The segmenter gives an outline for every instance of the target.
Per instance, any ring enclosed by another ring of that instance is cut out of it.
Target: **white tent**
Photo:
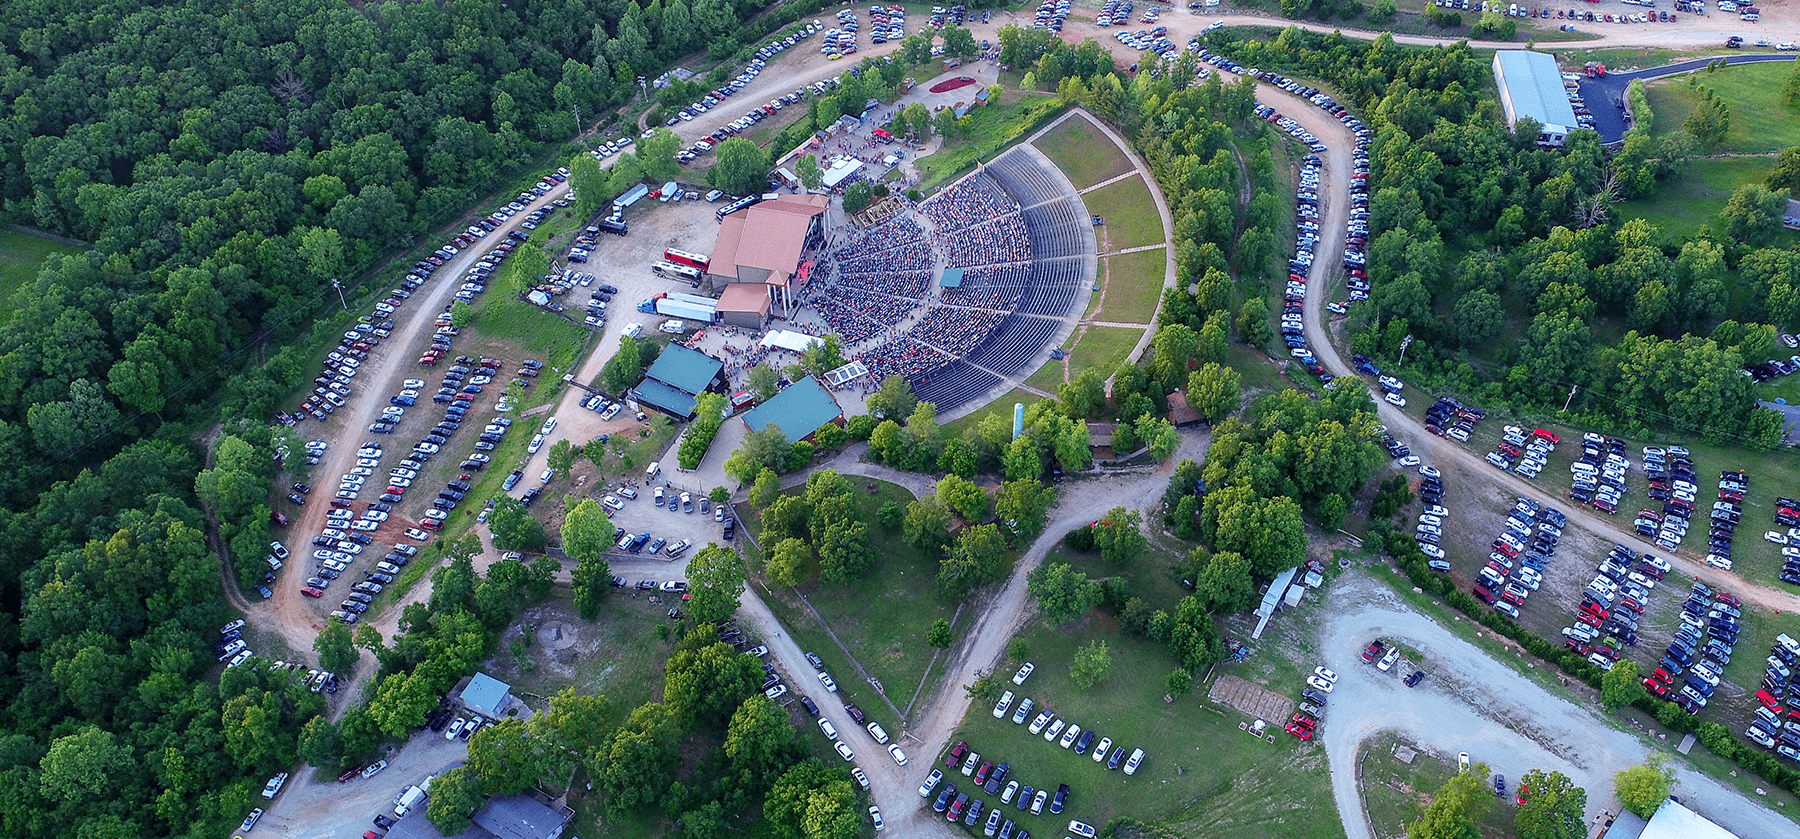
[[[802,352],[809,346],[819,340],[816,336],[791,330],[775,330],[764,335],[760,342],[764,348],[777,347],[795,352]]]
[[[863,162],[855,157],[844,156],[833,159],[823,177],[823,184],[828,189],[834,189],[862,168]]]

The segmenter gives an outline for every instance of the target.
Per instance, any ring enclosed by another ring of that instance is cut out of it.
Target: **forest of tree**
[[[1530,125],[1509,134],[1492,97],[1489,65],[1465,45],[1425,49],[1397,47],[1386,35],[1370,42],[1289,29],[1270,40],[1224,31],[1209,36],[1214,46],[1240,62],[1320,80],[1371,123],[1369,278],[1374,287],[1373,305],[1359,307],[1352,347],[1374,358],[1394,362],[1406,335],[1416,339],[1406,357],[1408,380],[1494,403],[1558,409],[1576,386],[1575,423],[1638,433],[1661,427],[1699,435],[1708,442],[1771,448],[1780,440],[1781,419],[1758,405],[1742,366],[1775,357],[1777,330],[1790,330],[1800,318],[1800,261],[1792,250],[1766,247],[1768,190],[1755,185],[1734,195],[1721,221],[1685,238],[1670,237],[1641,220],[1623,220],[1613,204],[1621,198],[1651,194],[1660,178],[1689,158],[1700,141],[1684,131],[1656,138],[1641,126],[1627,137],[1622,152],[1610,158],[1593,132],[1574,132],[1562,149],[1539,148]],[[1609,347],[1597,340],[1603,325],[1626,333]]]
[[[277,400],[306,378],[308,347],[268,351],[310,329],[337,277],[350,281],[402,247],[414,245],[638,91],[637,81],[700,49],[739,62],[759,37],[821,7],[823,0],[794,3],[744,26],[763,4],[728,0],[571,0],[554,4],[467,0],[437,3],[312,0],[272,3],[21,0],[0,5],[0,209],[5,219],[92,243],[84,253],[52,257],[12,300],[0,361],[0,579],[0,836],[223,836],[239,821],[267,777],[303,752],[324,766],[355,756],[423,721],[422,701],[492,650],[492,627],[546,585],[542,573],[489,577],[446,569],[467,582],[464,605],[433,616],[407,615],[410,633],[385,652],[376,700],[328,731],[320,728],[318,697],[253,664],[214,680],[213,644],[228,615],[207,519],[216,519],[220,544],[260,560],[276,453],[287,440],[268,426]]]

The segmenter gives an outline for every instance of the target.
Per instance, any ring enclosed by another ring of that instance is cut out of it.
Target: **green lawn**
[[[1448,756],[1449,763],[1424,751],[1416,754],[1408,764],[1394,756],[1396,746],[1405,745],[1417,750],[1416,744],[1402,743],[1393,734],[1383,734],[1370,739],[1363,744],[1358,767],[1364,804],[1377,839],[1402,839],[1406,834],[1406,825],[1418,818],[1437,792],[1457,771],[1454,756]],[[1477,823],[1483,836],[1497,839],[1514,835],[1514,807],[1503,801],[1496,800]]]
[[[1099,300],[1103,292],[1105,298],[1099,310],[1089,315],[1098,320],[1129,323],[1150,323],[1160,304],[1166,272],[1167,258],[1165,251],[1155,249],[1105,257],[1107,282],[1102,293],[1095,293],[1094,299]],[[1138,185],[1136,181],[1128,181],[1114,186]]]
[[[1251,347],[1235,341],[1227,342],[1227,349],[1225,365],[1234,369],[1241,375],[1246,404],[1253,400],[1250,395],[1253,391],[1268,393],[1279,391],[1291,386],[1290,382],[1283,376],[1277,365],[1262,353]]]
[[[72,254],[80,252],[81,248],[67,244],[55,239],[13,228],[0,228],[0,300],[9,300],[18,289],[35,279],[42,263],[52,253]]]
[[[1729,105],[1731,117],[1729,133],[1713,151],[1729,153],[1770,153],[1800,143],[1800,122],[1793,111],[1783,105],[1781,99],[1785,84],[1795,65],[1787,62],[1771,62],[1726,67],[1718,72],[1698,72],[1699,85],[1715,92]],[[1661,135],[1678,131],[1698,100],[1699,92],[1688,83],[1696,74],[1686,74],[1649,85],[1650,104],[1656,116],[1654,130]]]
[[[1049,361],[1035,373],[1025,381],[1027,385],[1051,393],[1055,393],[1065,381],[1065,375],[1068,375],[1068,359],[1060,361],[1054,359]],[[1070,344],[1077,340],[1077,336],[1071,336]]]
[[[921,190],[927,194],[952,181],[973,168],[977,159],[990,160],[1055,117],[1062,109],[1055,99],[1009,92],[1002,95],[1000,103],[972,110],[964,119],[969,123],[961,129],[959,138],[946,143],[938,152],[915,161],[921,176]]]
[[[1166,242],[1167,238],[1159,213],[1147,186],[1141,178],[1127,179],[1084,194],[1082,199],[1090,214],[1105,218],[1105,226],[1101,232],[1105,239],[1104,250],[1114,251]]]
[[[1131,171],[1132,167],[1129,159],[1112,141],[1085,119],[1075,117],[1067,120],[1035,142],[1035,146],[1053,161],[1077,188],[1084,188]]]
[[[1107,259],[1101,258],[1096,260],[1096,276],[1094,282],[1095,289],[1102,288],[1109,277]],[[1090,294],[1090,298],[1083,315],[1084,319],[1092,318],[1095,312],[1101,303],[1102,294],[1096,290]]]
[[[835,584],[815,578],[798,588],[819,616],[816,620],[791,589],[775,588],[768,601],[798,642],[825,659],[846,701],[854,701],[871,714],[891,719],[892,713],[842,654],[846,647],[869,676],[881,682],[888,700],[903,711],[922,681],[934,650],[924,643],[926,632],[937,619],[953,617],[955,609],[934,594],[938,560],[902,543],[898,529],[887,531],[874,519],[878,507],[891,500],[903,507],[915,497],[898,484],[851,477],[858,516],[871,523],[871,540],[876,548],[876,563],[862,578],[848,584]],[[818,696],[824,689],[814,682],[806,692]],[[942,671],[934,671],[927,693]],[[865,490],[870,483],[877,487],[874,495]]]
[[[1623,218],[1642,218],[1659,228],[1669,242],[1684,242],[1703,225],[1716,223],[1732,192],[1744,184],[1762,181],[1773,168],[1774,159],[1757,157],[1695,159],[1662,182],[1653,195],[1620,203],[1617,209]]]
[[[1071,353],[1069,359],[1071,377],[1077,376],[1089,369],[1095,369],[1104,377],[1109,375],[1136,345],[1143,335],[1143,330],[1115,327],[1088,326]]]
[[[1015,388],[981,409],[952,422],[946,423],[942,426],[948,436],[960,436],[966,429],[975,426],[982,415],[991,411],[1000,411],[1006,415],[1010,424],[1013,403],[1022,403],[1028,406],[1044,398],[1021,388]]]
[[[1344,834],[1330,795],[1323,749],[1278,733],[1273,743],[1249,736],[1237,727],[1243,716],[1228,708],[1212,709],[1205,698],[1206,685],[1196,684],[1191,694],[1165,703],[1165,678],[1177,665],[1164,644],[1121,634],[1111,619],[1093,613],[1059,629],[1034,621],[1019,634],[1036,669],[1023,688],[1003,683],[1020,700],[1030,696],[1038,710],[1053,708],[1060,717],[1111,738],[1123,749],[1144,748],[1147,757],[1135,775],[1128,776],[1065,750],[1005,718],[993,718],[991,703],[977,702],[951,741],[965,740],[986,759],[1009,762],[1014,779],[1051,791],[1063,782],[1072,787],[1067,810],[1059,816],[1034,816],[1007,805],[1004,813],[1035,834],[1060,835],[1065,818],[1100,826],[1122,815],[1157,825],[1174,835],[1256,839],[1267,837],[1339,837]],[[1126,575],[1134,593],[1169,608],[1184,591],[1173,576],[1161,570],[1172,555],[1155,550],[1129,568],[1101,567],[1097,554],[1069,555],[1059,550],[1054,557],[1103,575]],[[1078,688],[1068,674],[1075,650],[1093,641],[1105,641],[1112,657],[1111,675],[1093,688]],[[998,804],[998,797],[977,793],[986,804]],[[972,785],[951,772],[961,790]],[[1009,673],[1018,662],[1007,661],[1002,672]]]

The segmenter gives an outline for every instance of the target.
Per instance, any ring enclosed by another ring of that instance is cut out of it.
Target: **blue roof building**
[[[682,419],[693,417],[697,395],[722,383],[723,362],[680,344],[671,344],[662,351],[646,373],[646,377],[633,391],[634,397],[640,402]]]
[[[843,417],[843,411],[832,396],[815,378],[808,376],[784,389],[771,399],[746,413],[742,419],[751,430],[760,430],[771,424],[779,428],[791,442],[807,438],[826,423],[837,421]]]
[[[1494,69],[1504,113],[1509,128],[1513,128],[1519,119],[1529,117],[1540,124],[1539,144],[1561,146],[1569,131],[1576,130],[1577,120],[1554,58],[1549,54],[1520,50],[1502,50],[1495,53]]]

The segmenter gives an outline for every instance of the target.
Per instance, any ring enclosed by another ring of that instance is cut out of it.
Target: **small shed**
[[[459,701],[468,709],[489,718],[500,718],[510,702],[510,685],[478,671],[459,695]]]
[[[1176,391],[1168,394],[1169,412],[1169,420],[1177,427],[1186,427],[1198,425],[1203,421],[1199,411],[1190,406],[1183,392]]]
[[[1090,440],[1089,443],[1091,448],[1111,447],[1114,435],[1117,428],[1117,423],[1102,423],[1090,422],[1086,423]]]

